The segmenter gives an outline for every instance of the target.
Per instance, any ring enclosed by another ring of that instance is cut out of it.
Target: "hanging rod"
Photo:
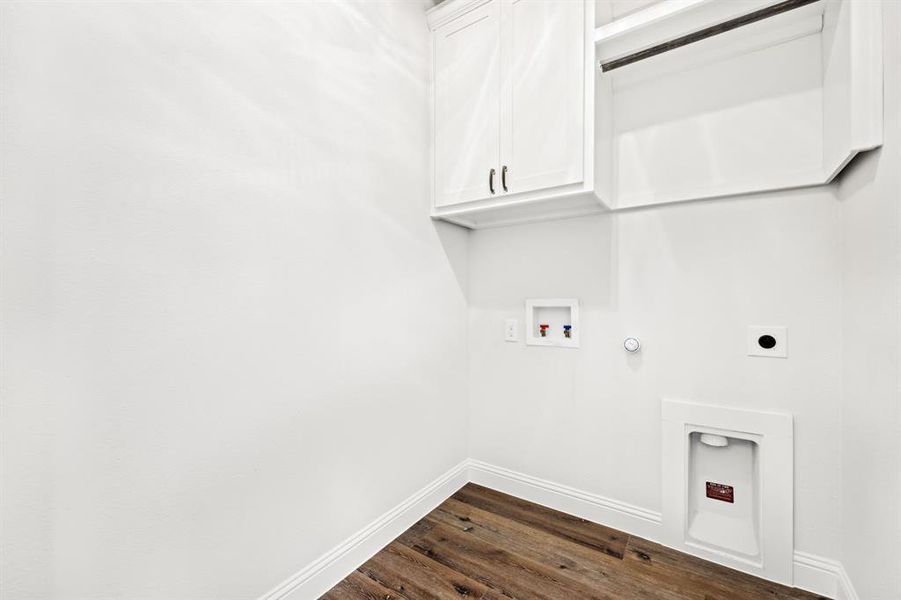
[[[702,40],[768,18],[796,9],[820,0],[785,0],[778,3],[703,29],[648,48],[620,58],[601,63],[600,67],[603,72],[608,72]]]

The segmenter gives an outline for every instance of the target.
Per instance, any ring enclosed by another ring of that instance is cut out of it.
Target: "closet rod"
[[[820,0],[785,0],[774,5],[729,20],[645,49],[623,57],[605,62],[600,65],[603,72],[607,72],[699,41],[794,9],[810,4]]]

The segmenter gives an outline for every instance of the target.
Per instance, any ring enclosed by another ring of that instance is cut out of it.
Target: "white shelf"
[[[882,104],[881,3],[852,0],[817,0],[679,46],[676,40],[780,4],[773,0],[663,0],[613,21],[610,14],[599,16],[609,21],[594,30],[598,62],[609,65],[607,71],[597,70],[597,148],[599,195],[612,210],[667,203],[817,186],[830,183],[856,154],[882,145]],[[645,51],[667,44],[674,46],[659,53]],[[636,62],[620,61],[644,52]]]

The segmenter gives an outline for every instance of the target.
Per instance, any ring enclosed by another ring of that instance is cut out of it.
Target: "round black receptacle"
[[[776,340],[773,336],[769,335],[763,335],[758,338],[758,342],[759,346],[765,349],[773,349],[776,345]]]

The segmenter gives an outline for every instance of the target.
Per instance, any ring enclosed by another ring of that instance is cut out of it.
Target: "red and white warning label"
[[[706,496],[709,498],[730,503],[734,503],[734,490],[733,486],[707,481],[706,484]]]

